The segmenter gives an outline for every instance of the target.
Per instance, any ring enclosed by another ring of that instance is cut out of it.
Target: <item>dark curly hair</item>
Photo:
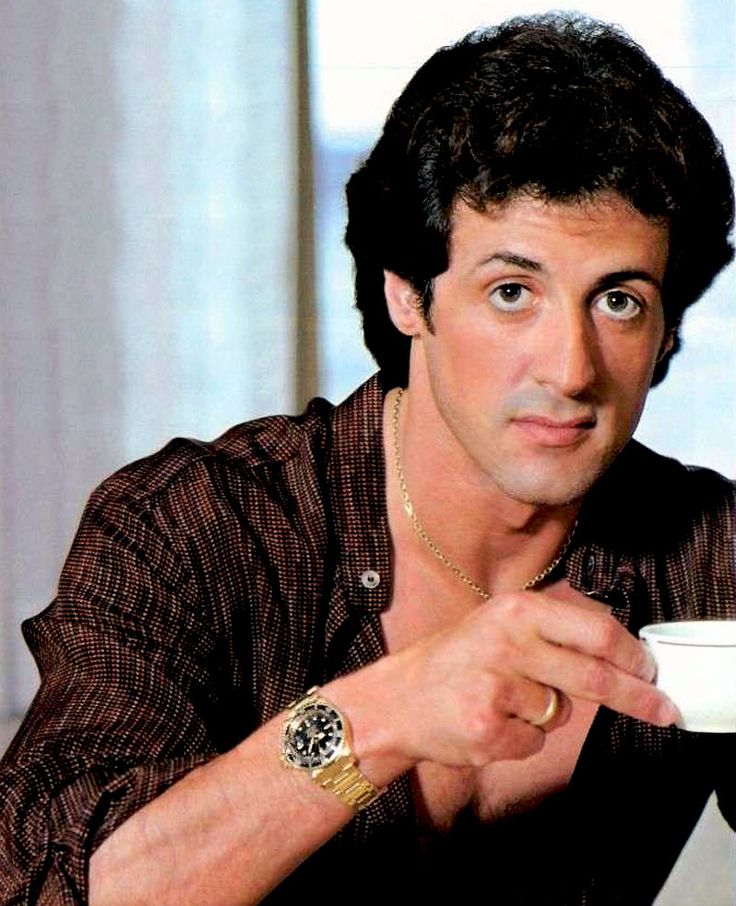
[[[679,344],[678,330],[685,308],[694,303],[733,256],[729,235],[733,222],[733,187],[722,148],[705,119],[632,39],[617,27],[576,15],[549,15],[515,18],[495,27],[472,32],[456,44],[440,49],[418,70],[392,108],[376,147],[347,183],[348,221],[345,240],[354,258],[356,303],[362,314],[365,341],[390,385],[407,384],[410,340],[391,324],[384,296],[383,270],[394,272],[412,284],[429,316],[433,278],[447,269],[452,206],[459,199],[479,211],[525,192],[548,201],[580,201],[602,191],[616,191],[644,216],[667,222],[671,239],[663,292],[666,328],[674,341],[671,352],[656,366],[653,383],[661,381]]]

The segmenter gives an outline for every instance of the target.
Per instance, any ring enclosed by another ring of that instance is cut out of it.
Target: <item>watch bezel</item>
[[[347,727],[344,718],[334,706],[320,698],[302,702],[284,724],[282,734],[281,757],[285,764],[301,770],[314,771],[331,764],[344,754],[347,735]],[[318,739],[319,748],[310,758],[299,748],[300,731],[308,719],[314,722],[315,718],[328,719],[332,735],[326,749]]]

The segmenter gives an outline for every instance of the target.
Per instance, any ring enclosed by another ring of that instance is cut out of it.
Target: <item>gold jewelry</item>
[[[352,734],[349,721],[333,704],[320,695],[318,687],[312,687],[306,694],[288,706],[288,713],[281,732],[281,760],[286,766],[305,771],[317,785],[330,792],[351,809],[358,811],[371,804],[382,792],[358,769],[356,757],[352,748]]]
[[[404,510],[416,534],[435,557],[453,574],[481,598],[486,599],[491,598],[491,593],[473,580],[465,573],[445,554],[428,534],[417,517],[413,504],[409,495],[406,481],[401,463],[398,426],[400,405],[403,394],[403,388],[398,388],[392,411],[392,438],[395,463]],[[530,590],[546,579],[565,557],[577,527],[577,519],[568,534],[559,552],[547,566],[522,586],[522,590]]]
[[[547,707],[545,711],[539,718],[527,721],[534,727],[542,728],[552,721],[557,714],[560,706],[560,695],[557,689],[553,687],[547,687],[550,694],[550,699]]]

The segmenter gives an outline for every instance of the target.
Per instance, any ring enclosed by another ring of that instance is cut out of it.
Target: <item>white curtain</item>
[[[0,715],[23,711],[37,683],[35,668],[20,639],[19,622],[49,602],[83,505],[92,487],[124,462],[154,450],[176,434],[210,438],[233,423],[271,410],[293,411],[296,405],[293,347],[296,321],[298,156],[296,4],[280,0],[8,0],[0,6]]]

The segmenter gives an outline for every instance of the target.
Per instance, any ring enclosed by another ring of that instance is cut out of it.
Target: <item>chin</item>
[[[522,471],[498,484],[508,496],[522,503],[535,506],[554,507],[568,506],[582,500],[606,469],[613,457],[593,468],[572,469],[562,472],[553,469],[549,469],[525,475]]]
[[[583,488],[557,488],[548,490],[543,488],[507,492],[509,496],[520,503],[534,507],[555,508],[569,506],[582,500],[591,486]]]

